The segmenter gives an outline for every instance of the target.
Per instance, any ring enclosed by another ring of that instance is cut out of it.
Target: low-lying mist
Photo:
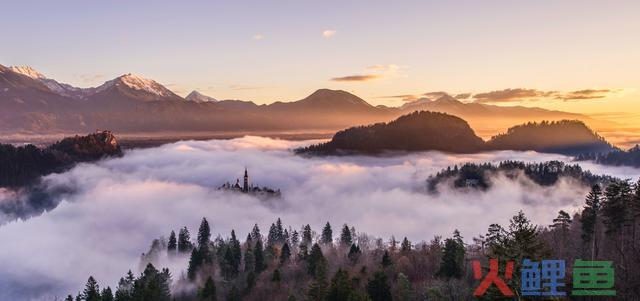
[[[337,229],[346,222],[358,230],[387,240],[393,235],[399,238],[406,236],[414,242],[431,239],[435,235],[449,236],[457,228],[467,240],[485,232],[490,223],[506,223],[512,215],[521,209],[537,224],[548,225],[561,209],[572,213],[582,206],[588,188],[563,179],[551,187],[542,187],[524,180],[514,181],[499,177],[493,180],[495,184],[486,192],[455,191],[442,187],[439,195],[424,194],[426,177],[448,166],[468,162],[495,162],[508,159],[526,161],[571,160],[567,157],[529,152],[498,152],[469,155],[451,155],[432,152],[376,157],[326,157],[306,158],[293,155],[290,149],[317,141],[294,142],[255,137],[245,137],[240,139],[178,142],[155,148],[128,151],[124,157],[91,164],[81,164],[66,173],[47,176],[45,180],[48,189],[65,188],[57,208],[29,219],[9,221],[0,227],[0,300],[51,299],[77,293],[90,275],[113,288],[120,277],[131,268],[136,275],[141,252],[148,250],[151,241],[183,226],[189,227],[193,239],[202,216],[208,218],[213,233],[228,236],[233,227],[242,239],[256,222],[264,232],[277,217],[297,229],[308,222],[316,232],[328,221]],[[282,189],[283,198],[262,201],[246,195],[220,191],[216,188],[228,181],[233,183],[242,176],[246,166],[252,184]],[[586,169],[624,178],[638,176],[638,169],[605,167],[589,163],[580,163]],[[178,262],[170,267],[175,279],[186,267],[186,262]],[[0,191],[0,203],[15,196],[13,191]]]

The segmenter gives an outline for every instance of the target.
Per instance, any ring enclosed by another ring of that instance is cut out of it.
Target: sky
[[[640,78],[636,75],[640,67],[640,22],[638,1],[617,1],[613,4],[601,1],[64,1],[0,1],[4,24],[0,30],[5,45],[0,52],[0,65],[30,65],[51,78],[82,87],[96,86],[119,75],[132,72],[156,80],[184,97],[193,89],[218,99],[240,99],[263,103],[298,100],[320,88],[342,89],[353,93],[373,104],[401,105],[407,97],[434,91],[443,91],[453,94],[481,94],[494,91],[529,90],[528,96],[494,100],[499,105],[527,105],[591,114],[616,113],[618,118],[640,120]],[[575,99],[559,97],[576,91],[590,92]]]

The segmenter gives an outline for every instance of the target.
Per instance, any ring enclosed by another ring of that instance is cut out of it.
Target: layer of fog
[[[490,223],[507,223],[509,218],[521,209],[537,224],[548,225],[561,209],[574,213],[582,205],[587,188],[565,180],[552,187],[543,188],[527,181],[512,182],[503,178],[494,179],[494,186],[485,193],[454,191],[442,187],[438,197],[423,193],[426,177],[447,166],[467,162],[495,162],[506,159],[530,161],[571,160],[564,156],[523,152],[499,152],[468,155],[450,155],[432,152],[381,157],[343,157],[305,158],[292,155],[290,149],[310,142],[294,142],[247,136],[241,139],[179,142],[155,148],[128,151],[124,157],[91,164],[81,164],[68,172],[47,177],[46,182],[52,187],[66,187],[75,192],[65,197],[56,209],[25,221],[14,221],[0,227],[0,300],[11,300],[60,296],[79,291],[89,275],[95,276],[100,283],[114,286],[119,278],[130,268],[136,274],[141,253],[147,251],[151,240],[188,225],[194,238],[201,217],[208,217],[213,233],[227,236],[233,227],[242,239],[256,222],[265,232],[276,218],[281,217],[284,223],[297,229],[308,222],[317,232],[328,220],[334,227],[335,234],[343,223],[355,226],[357,230],[387,239],[393,235],[399,238],[406,236],[413,241],[429,240],[435,235],[449,236],[457,228],[467,240],[484,232]],[[282,189],[283,199],[264,202],[245,195],[226,193],[215,189],[227,181],[233,182],[241,177],[245,167],[249,170],[252,184]],[[637,169],[606,167],[584,162],[584,167],[596,173],[604,173],[624,178],[635,177],[640,173]],[[169,267],[176,278],[186,266],[186,262],[177,262]]]

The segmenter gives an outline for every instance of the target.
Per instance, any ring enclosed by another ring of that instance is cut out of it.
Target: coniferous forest
[[[0,144],[0,187],[16,188],[36,183],[40,177],[55,172],[62,172],[72,167],[75,163],[95,161],[110,156],[122,156],[122,151],[114,136],[109,130],[83,136],[68,137],[45,148],[39,148],[31,144],[16,147],[10,144]]]
[[[512,180],[521,175],[536,184],[543,186],[551,186],[556,184],[561,178],[565,178],[573,180],[583,185],[591,186],[596,185],[606,185],[618,179],[607,175],[596,175],[587,170],[583,170],[578,164],[567,164],[561,161],[551,161],[536,163],[527,163],[520,161],[503,161],[496,164],[488,163],[465,163],[459,167],[455,165],[442,170],[434,175],[430,176],[427,180],[427,187],[429,192],[437,192],[437,185],[451,180],[453,188],[468,188],[486,190],[492,186],[492,181],[496,175],[500,174]]]
[[[566,259],[566,292],[572,288],[571,266],[575,260],[612,260],[615,270],[615,297],[601,297],[597,300],[638,300],[640,296],[640,204],[640,184],[624,180],[614,180],[606,186],[594,185],[585,200],[582,211],[572,216],[563,211],[545,225],[534,225],[522,211],[514,213],[507,225],[490,224],[485,234],[467,239],[457,230],[444,237],[438,236],[422,241],[411,241],[405,237],[377,238],[358,231],[351,225],[334,226],[328,223],[321,229],[312,229],[308,224],[298,229],[286,226],[278,218],[265,234],[256,223],[242,241],[234,230],[226,236],[219,235],[213,239],[208,220],[203,218],[194,240],[186,226],[152,242],[150,250],[141,256],[142,273],[136,276],[130,271],[126,272],[114,288],[99,284],[97,280],[89,276],[84,291],[68,296],[66,300],[106,301],[179,300],[346,300],[478,300],[472,295],[479,282],[473,278],[472,261],[479,260],[486,269],[489,257],[515,261],[514,276],[507,284],[516,294],[516,298],[526,300],[520,294],[520,271],[522,260]],[[161,256],[189,259],[182,271],[171,271],[154,265]],[[492,288],[479,300],[511,300]],[[589,300],[581,297],[570,297],[576,300]],[[111,282],[115,279],[100,279]]]
[[[589,160],[593,161],[597,163],[606,165],[623,166],[640,167],[640,146],[638,144],[626,151],[622,150],[617,150],[606,153],[585,153],[577,156],[576,159],[580,161]]]

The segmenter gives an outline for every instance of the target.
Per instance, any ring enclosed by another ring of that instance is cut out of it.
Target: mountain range
[[[473,103],[464,103],[446,94],[436,99],[420,99],[398,107],[374,106],[357,96],[342,90],[319,89],[301,100],[258,105],[250,101],[236,100],[219,100],[194,91],[184,98],[178,95],[156,81],[132,74],[123,75],[92,88],[79,88],[48,78],[31,67],[7,67],[0,65],[0,104],[3,108],[0,112],[0,134],[41,134],[90,132],[96,129],[110,129],[121,134],[134,133],[158,133],[227,132],[231,133],[254,132],[304,132],[333,131],[356,125],[388,121],[410,112],[421,110],[448,113],[465,119],[476,129],[499,127],[528,121],[572,119],[589,120],[585,115],[536,108],[516,107],[505,107]]]

